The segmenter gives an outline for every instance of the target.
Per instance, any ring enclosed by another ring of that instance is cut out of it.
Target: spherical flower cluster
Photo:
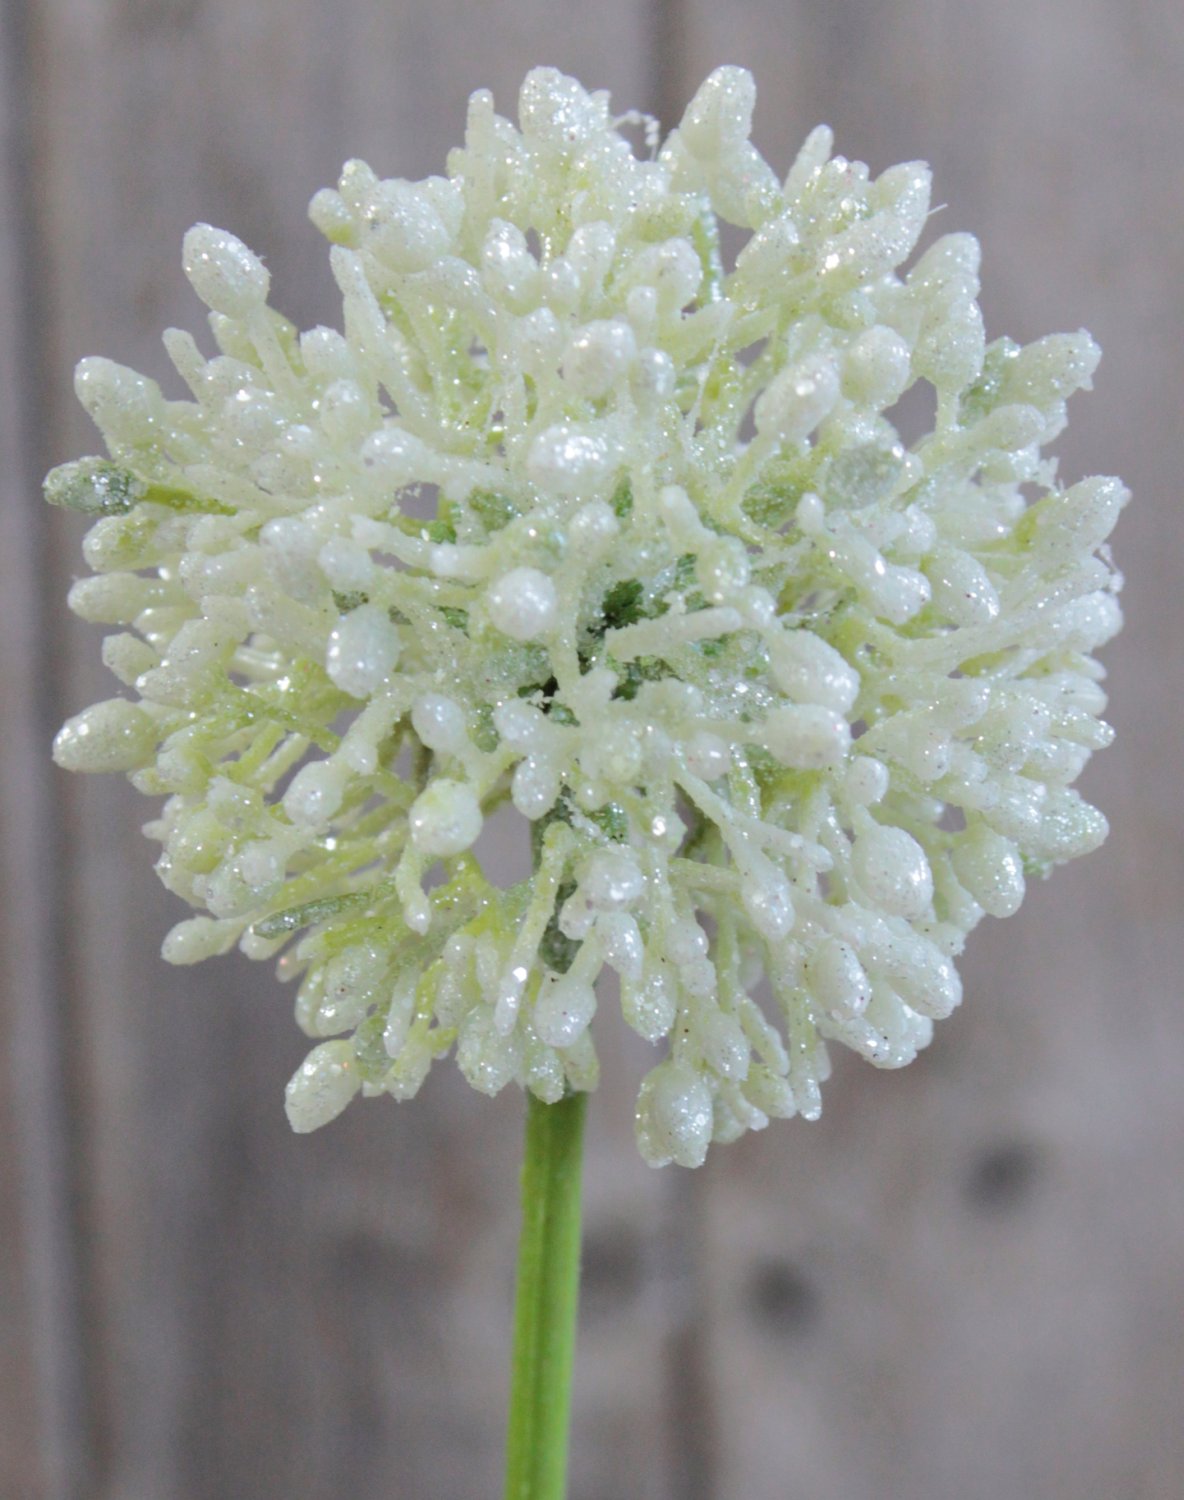
[[[201,224],[184,241],[185,273],[209,308],[215,357],[174,329],[164,343],[193,399],[168,400],[153,382],[101,358],[82,361],[76,384],[111,453],[54,471],[48,498],[97,516],[83,547],[93,571],[69,596],[78,615],[111,627],[103,659],[129,691],[70,720],[55,743],[63,767],[127,771],[140,791],[168,799],[147,832],[161,844],[160,878],[202,914],[168,933],[164,957],[185,964],[238,946],[298,981],[297,1020],[317,1043],[287,1088],[296,1130],[327,1122],[357,1093],[408,1098],[451,1048],[470,1083],[491,1095],[513,1080],[547,1101],[595,1086],[598,979],[613,971],[626,1023],[666,1051],[640,1088],[636,1137],[649,1163],[701,1164],[709,1144],[794,1114],[816,1118],[832,1040],[887,1068],[908,1063],[961,998],[954,960],[980,917],[1015,912],[1029,876],[1096,847],[1106,822],[1070,788],[1092,751],[1110,740],[1094,650],[1119,628],[1118,579],[1103,545],[1127,494],[1109,478],[1062,487],[1041,449],[1064,428],[1066,397],[1089,382],[1098,352],[1086,333],[986,344],[977,299],[978,246],[963,233],[940,237],[904,272],[929,215],[929,171],[917,162],[872,177],[815,130],[782,183],[750,143],[752,79],[725,67],[704,83],[675,132],[637,155],[607,99],[550,69],[526,77],[516,127],[479,91],[445,177],[385,181],[357,160],[311,204],[344,299],[344,328],[298,331],[267,306],[268,271],[237,238]],[[532,827],[534,872],[505,889],[473,851],[489,814],[506,802]],[[937,394],[934,431],[909,444],[897,433],[892,408],[917,383]],[[720,251],[722,221],[749,232],[733,262]]]

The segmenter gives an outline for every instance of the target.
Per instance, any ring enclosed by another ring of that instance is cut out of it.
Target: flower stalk
[[[507,1440],[505,1500],[561,1500],[565,1497],[571,1385],[576,1333],[580,1265],[582,1153],[587,1094],[578,1091],[550,1105],[529,1094],[522,1180],[522,1219],[519,1246]]]

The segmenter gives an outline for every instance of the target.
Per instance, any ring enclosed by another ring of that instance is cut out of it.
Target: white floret
[[[444,777],[432,782],[412,805],[408,818],[412,842],[419,851],[430,856],[449,856],[461,853],[471,847],[479,837],[483,823],[480,803],[472,788],[465,784]]]
[[[368,698],[378,691],[387,680],[399,657],[402,644],[398,629],[379,605],[364,604],[341,618],[330,634],[326,654],[326,671],[336,685],[355,699]]]
[[[234,235],[206,224],[197,224],[187,232],[184,241],[183,261],[185,272],[198,295],[215,311],[233,317],[243,317],[264,306],[271,278],[260,260]]]
[[[558,599],[554,583],[549,576],[535,568],[521,567],[512,570],[494,581],[487,590],[485,600],[490,619],[496,629],[515,640],[529,641],[547,632],[555,622]]]

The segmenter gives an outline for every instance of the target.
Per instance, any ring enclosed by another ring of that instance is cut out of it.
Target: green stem
[[[545,1104],[529,1095],[522,1180],[522,1218],[519,1247],[506,1464],[505,1500],[565,1500],[571,1380],[575,1344],[579,1281],[582,1143],[587,1094],[575,1093],[555,1104]]]

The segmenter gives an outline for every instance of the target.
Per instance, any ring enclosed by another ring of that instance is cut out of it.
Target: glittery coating
[[[526,77],[516,127],[479,91],[445,177],[385,182],[357,160],[311,205],[344,300],[343,330],[297,331],[267,306],[268,271],[232,234],[200,224],[185,237],[184,270],[211,312],[214,358],[176,329],[164,341],[193,399],[167,400],[153,382],[101,358],[82,361],[76,383],[111,456],[62,466],[47,479],[47,498],[94,517],[71,607],[109,627],[103,658],[129,693],[72,718],[54,743],[61,766],[123,772],[164,807],[148,828],[164,884],[201,911],[166,936],[164,957],[185,964],[239,947],[297,982],[297,1021],[317,1043],[287,1088],[292,1126],[313,1130],[360,1093],[408,1098],[449,1050],[475,1088],[492,1094],[514,1081],[548,1101],[597,1084],[598,978],[614,971],[625,1021],[664,1052],[637,1100],[637,1142],[647,1162],[699,1165],[710,1145],[794,1113],[816,1118],[832,1040],[887,1068],[908,1063],[962,996],[954,961],[977,921],[1017,910],[1028,878],[1099,845],[1107,825],[1070,785],[1109,736],[1095,650],[1119,629],[1118,578],[1104,545],[1127,493],[1111,478],[1062,487],[1043,449],[1064,427],[1066,397],[1088,385],[1099,355],[1087,333],[986,343],[977,302],[978,244],[966,234],[939,237],[906,270],[929,213],[929,169],[913,162],[872,177],[813,131],[783,183],[751,144],[752,78],[728,67],[708,77],[675,131],[639,158],[603,95],[545,68]],[[475,850],[489,814],[504,804],[532,827],[534,873],[506,889]],[[906,444],[893,421],[895,403],[918,384],[936,396],[934,431]],[[723,221],[749,232],[733,264],[720,256]]]

